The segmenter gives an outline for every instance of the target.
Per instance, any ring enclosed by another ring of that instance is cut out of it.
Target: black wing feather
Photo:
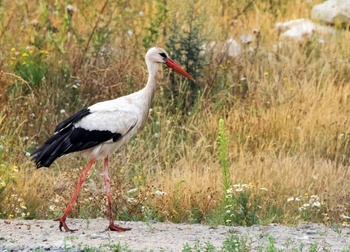
[[[79,121],[80,120],[84,117],[92,113],[90,111],[88,108],[84,108],[86,109],[83,109],[69,117],[57,125],[55,129],[55,132],[57,132],[63,129],[71,124],[72,124]]]
[[[122,134],[108,131],[106,130],[89,130],[74,126],[75,123],[91,113],[88,109],[83,109],[65,120],[58,125],[55,130],[55,134],[49,138],[30,155],[33,156],[32,160],[36,163],[37,169],[43,166],[48,167],[58,158],[62,156],[73,152],[82,151],[91,148],[109,140],[113,140],[115,142],[122,138]]]

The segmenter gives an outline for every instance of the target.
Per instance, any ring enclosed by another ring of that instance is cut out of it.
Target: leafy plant
[[[183,66],[188,73],[197,80],[201,77],[201,71],[207,62],[201,53],[203,44],[206,42],[207,36],[203,34],[205,22],[205,10],[198,13],[195,7],[197,0],[191,0],[186,7],[185,13],[180,14],[184,17],[179,18],[177,15],[173,15],[172,24],[166,44],[168,49],[171,53],[171,55],[176,55],[176,59],[179,64]],[[166,94],[167,98],[170,98],[175,101],[175,106],[182,111],[189,112],[194,105],[201,92],[201,88],[197,82],[190,82],[186,80],[185,81],[177,75],[172,72],[170,74],[170,84]],[[187,82],[184,86],[183,82]]]

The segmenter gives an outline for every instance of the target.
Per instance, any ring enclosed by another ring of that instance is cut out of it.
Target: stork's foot
[[[79,230],[77,229],[72,229],[68,228],[68,227],[65,221],[67,219],[65,218],[62,217],[54,219],[54,221],[58,221],[60,222],[59,227],[60,231],[62,231],[62,226],[66,232],[73,232]]]
[[[131,228],[124,228],[120,226],[116,225],[112,222],[111,224],[110,222],[109,229],[112,231],[122,232],[131,230]]]

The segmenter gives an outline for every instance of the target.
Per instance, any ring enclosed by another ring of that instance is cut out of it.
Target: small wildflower
[[[287,200],[287,202],[291,202],[294,201],[294,197],[289,197]]]
[[[232,194],[233,190],[233,188],[230,188],[226,190],[226,193],[231,194]]]
[[[144,14],[143,10],[142,12],[141,10],[139,13],[140,16],[143,16]]]
[[[321,205],[321,203],[317,201],[315,202],[314,203],[313,201],[312,206],[316,207],[320,207]]]
[[[350,227],[350,224],[348,222],[344,221],[342,224],[343,227]]]
[[[138,192],[136,191],[140,190],[138,188],[134,188],[129,190],[128,189],[127,194]]]
[[[346,214],[341,214],[340,217],[344,219],[350,219],[350,216],[344,215]]]
[[[23,52],[22,57],[28,57],[30,55],[26,53],[24,53]]]
[[[76,12],[77,10],[77,8],[75,6],[71,5],[67,5],[66,9],[70,12]]]
[[[157,195],[161,196],[166,195],[166,192],[160,191],[161,190],[157,190],[153,193],[155,193],[155,195]]]
[[[11,48],[11,51],[16,51],[16,49],[15,48]]]
[[[30,23],[35,26],[36,25],[40,22],[36,19],[33,19],[33,21],[32,19]]]
[[[133,33],[133,31],[131,30],[129,30],[127,31],[128,35],[132,35]]]
[[[61,109],[60,112],[62,114],[64,114],[66,112],[65,109]]]
[[[159,133],[155,133],[154,136],[156,138],[160,137],[159,136]]]
[[[264,191],[268,191],[268,189],[266,188],[260,188],[260,190]]]
[[[28,158],[31,154],[30,152],[25,152],[25,154]]]
[[[264,72],[264,76],[268,76],[269,74],[269,72]]]

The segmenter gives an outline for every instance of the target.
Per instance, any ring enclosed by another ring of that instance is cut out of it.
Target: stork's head
[[[191,75],[189,74],[180,66],[168,56],[167,52],[163,49],[158,47],[154,47],[150,49],[149,49],[146,55],[146,62],[158,63],[162,63],[166,64],[166,65],[182,75],[192,81],[195,81]]]

